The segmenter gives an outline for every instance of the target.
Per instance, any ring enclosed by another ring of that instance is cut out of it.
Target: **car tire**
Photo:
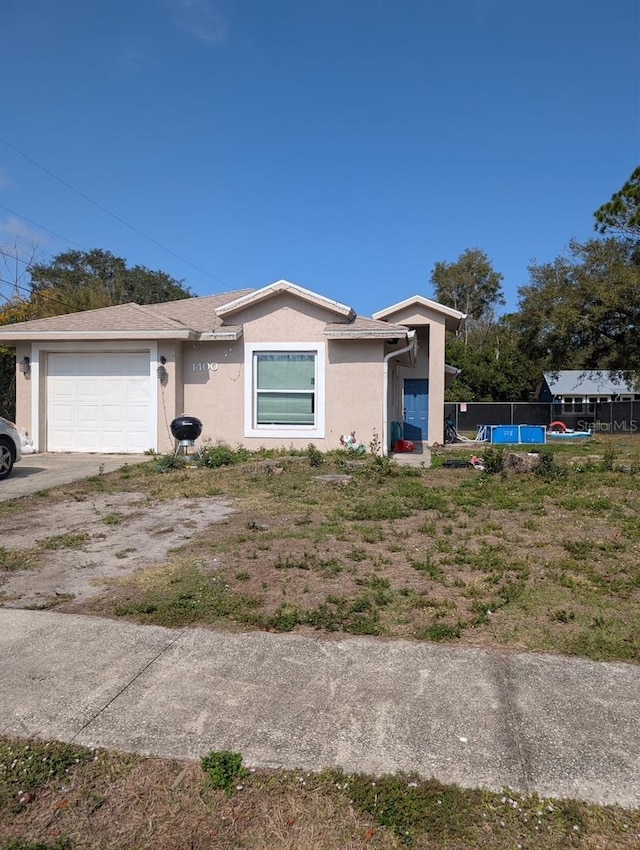
[[[15,450],[12,444],[8,440],[0,438],[0,480],[7,478],[10,474],[13,468],[15,456]]]

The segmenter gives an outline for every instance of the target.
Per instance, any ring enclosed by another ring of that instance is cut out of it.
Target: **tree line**
[[[571,241],[568,252],[549,263],[529,265],[529,283],[519,288],[517,311],[498,316],[498,309],[505,303],[502,287],[503,276],[494,269],[486,254],[478,248],[468,249],[453,263],[437,262],[430,277],[436,300],[468,314],[465,327],[447,341],[447,362],[463,371],[446,394],[449,401],[526,401],[532,399],[543,372],[569,369],[602,371],[618,375],[623,372],[640,381],[640,167],[636,168],[621,188],[594,213],[596,236],[583,242]]]
[[[32,247],[28,257],[20,256],[21,245],[16,241],[12,246],[0,247],[0,292],[3,296],[0,308],[0,325],[9,324],[133,302],[142,305],[176,300],[192,297],[194,293],[181,282],[161,271],[154,271],[140,265],[130,267],[125,260],[105,250],[95,249],[88,251],[71,250],[60,253],[47,263],[37,262],[37,250]],[[0,414],[12,420],[15,416],[15,351],[13,347],[0,345]]]
[[[505,303],[501,275],[480,248],[466,249],[455,263],[436,262],[430,278],[436,300],[468,315],[462,330],[447,341],[446,361],[463,371],[447,393],[450,401],[525,401],[531,399],[544,371],[567,369],[591,369],[640,374],[640,166],[616,193],[594,213],[597,237],[570,244],[568,253],[549,263],[529,266],[529,282],[520,288],[517,311],[498,316]],[[132,302],[144,305],[193,297],[189,288],[166,273],[137,265],[130,268],[125,260],[105,250],[68,250],[57,255],[48,263],[39,262],[34,248],[28,257],[21,257],[19,244],[0,248],[0,325]],[[15,414],[15,349],[0,345],[0,414],[12,419]]]

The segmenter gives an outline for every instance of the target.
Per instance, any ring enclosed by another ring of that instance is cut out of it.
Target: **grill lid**
[[[172,421],[170,425],[170,429],[173,436],[176,440],[183,440],[194,441],[201,435],[203,425],[201,421],[195,417],[183,414]]]

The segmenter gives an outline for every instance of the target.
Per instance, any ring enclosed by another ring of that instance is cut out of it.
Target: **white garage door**
[[[47,447],[49,451],[132,453],[139,453],[155,446],[152,423],[155,413],[152,406],[149,350],[145,352],[61,353],[49,353],[47,367]]]

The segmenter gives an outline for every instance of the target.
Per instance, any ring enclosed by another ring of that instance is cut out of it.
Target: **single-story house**
[[[629,380],[623,375],[605,370],[562,370],[557,372],[545,372],[537,394],[539,401],[552,403],[558,405],[562,412],[574,413],[588,412],[596,403],[640,400],[640,395]]]
[[[401,421],[405,438],[431,443],[443,443],[444,391],[457,370],[445,369],[445,332],[456,330],[465,317],[460,312],[417,295],[378,312],[371,319],[357,315],[351,307],[282,279],[265,287],[142,306],[133,303],[0,326],[0,343],[16,346],[16,419],[30,434],[38,451],[137,453],[150,449],[165,453],[174,447],[170,422],[183,413],[198,417],[203,423],[201,440],[255,448],[285,446],[304,448],[311,442],[324,451],[340,446],[340,436],[353,432],[366,445],[377,435],[385,454],[390,448],[391,422]]]

